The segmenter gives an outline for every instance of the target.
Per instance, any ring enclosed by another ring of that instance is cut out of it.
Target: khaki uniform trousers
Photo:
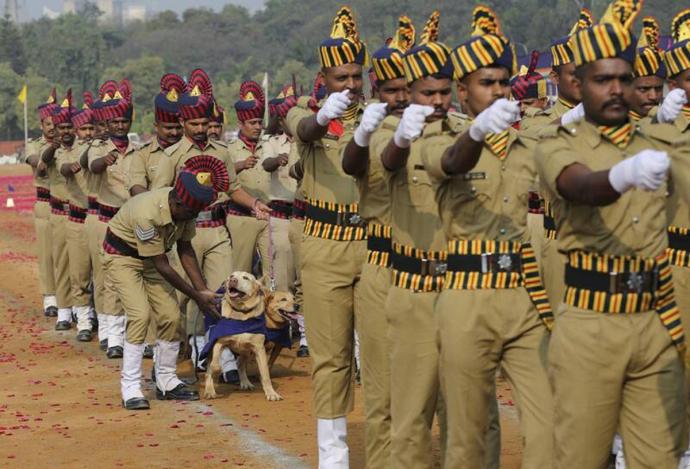
[[[300,256],[304,227],[304,220],[296,219],[290,219],[289,230],[289,240],[291,248],[291,253],[293,261],[294,271],[294,281],[290,287],[290,291],[293,292],[294,298],[299,311],[302,311],[303,299],[300,262]]]
[[[623,440],[627,468],[676,469],[680,455],[688,445],[685,395],[687,391],[684,365],[657,313],[653,311],[631,314],[603,314],[580,309],[565,304],[560,307],[549,350],[550,377],[554,391],[555,413],[555,468],[606,469],[614,434],[618,428]]]
[[[495,376],[499,364],[512,386],[520,417],[520,425],[524,443],[522,465],[524,469],[552,468],[553,464],[553,401],[547,371],[547,350],[550,333],[538,316],[537,311],[525,288],[509,289],[463,290],[447,289],[440,294],[436,307],[440,334],[441,386],[447,410],[448,435],[444,466],[448,468],[486,467],[495,456],[495,445],[487,437],[487,426],[496,417],[491,415],[495,404]]]
[[[432,441],[431,437],[434,414],[438,413],[441,426],[441,446],[445,447],[445,408],[442,403],[439,391],[439,356],[437,323],[435,319],[434,306],[438,296],[438,292],[417,292],[392,286],[389,290],[385,304],[391,353],[390,357],[391,389],[391,467],[402,468],[432,468]]]
[[[197,227],[196,234],[192,240],[192,246],[194,250],[200,267],[209,289],[214,291],[218,289],[233,272],[233,263],[232,258],[233,250],[226,226],[222,226],[206,228]],[[186,309],[187,313],[187,324],[186,335],[205,335],[204,321],[196,303],[187,299]]]
[[[68,308],[72,308],[73,304],[69,270],[69,262],[67,246],[66,229],[68,221],[67,215],[58,215],[51,213],[50,216],[52,254],[54,275],[55,280],[57,305],[59,309]]]
[[[38,258],[39,286],[41,290],[41,294],[45,296],[50,295],[55,295],[55,283],[52,253],[52,239],[50,219],[51,208],[48,202],[41,201],[37,201],[34,206],[34,223],[36,232],[38,247]]]
[[[549,301],[554,311],[562,303],[565,291],[565,273],[566,257],[558,251],[558,240],[549,239],[544,236],[541,253],[541,264],[543,273],[542,277]]]
[[[104,285],[101,253],[102,245],[101,230],[103,238],[105,235],[105,224],[99,221],[97,215],[87,214],[84,226],[87,238],[88,246],[91,262],[93,294],[94,304],[97,314],[104,314],[103,295],[104,297],[103,286]],[[99,245],[99,238],[101,242]]]
[[[690,327],[690,267],[684,267],[672,266],[672,274],[674,286],[674,290],[676,302],[681,314],[681,319],[686,335],[686,341]],[[690,426],[690,373],[685,373],[688,380],[688,421]],[[686,352],[685,358],[686,367],[690,366],[690,355]]]
[[[104,266],[106,273],[106,281],[112,284],[116,292],[120,295],[123,309],[126,316],[126,341],[135,345],[140,345],[145,342],[151,319],[155,319],[157,327],[157,336],[159,340],[171,342],[179,341],[178,330],[180,317],[176,291],[157,271],[152,260],[143,260],[126,256],[113,255],[104,253]]]
[[[302,280],[304,289],[304,309],[305,325],[312,364],[312,378],[316,418],[333,419],[346,416],[353,408],[354,400],[353,384],[354,370],[354,329],[355,315],[361,314],[361,290],[360,281],[361,270],[366,258],[366,241],[335,241],[305,235],[302,242],[301,259]]]
[[[79,307],[86,306],[90,306],[91,300],[91,293],[89,289],[89,285],[91,280],[91,258],[89,249],[85,223],[79,223],[68,220],[66,224],[66,235],[69,264],[69,270],[71,289],[74,305]]]
[[[356,328],[359,338],[361,362],[361,376],[363,389],[365,417],[366,468],[390,468],[390,429],[391,425],[390,402],[390,340],[388,334],[388,324],[385,312],[385,303],[391,284],[391,270],[386,267],[364,263],[359,286],[361,297],[361,313],[356,316]]]
[[[102,269],[101,276],[103,283],[103,294],[102,299],[103,305],[103,309],[101,313],[114,316],[123,316],[124,313],[119,296],[108,276],[105,270],[103,246],[108,224],[105,222],[98,220],[96,226],[94,239],[90,240],[90,245],[93,241],[98,247],[99,251],[99,257]]]

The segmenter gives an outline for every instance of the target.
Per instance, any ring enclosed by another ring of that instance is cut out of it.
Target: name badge
[[[463,179],[467,181],[480,180],[485,180],[487,177],[485,172],[470,172],[463,175]]]

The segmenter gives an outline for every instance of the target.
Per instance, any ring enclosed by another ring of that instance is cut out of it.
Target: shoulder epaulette
[[[681,133],[676,126],[670,123],[655,123],[650,121],[644,122],[641,121],[637,128],[639,132],[648,137],[659,141],[666,144],[676,146],[674,145],[685,144],[687,141],[688,137]]]
[[[539,139],[554,138],[558,136],[560,130],[565,130],[569,134],[571,133],[571,129],[569,129],[561,125],[555,124],[551,124],[539,128],[535,130]]]
[[[465,129],[471,122],[471,118],[467,115],[463,113],[459,112],[450,112],[447,114],[448,122],[449,127],[450,125],[451,130],[457,133],[465,130]]]

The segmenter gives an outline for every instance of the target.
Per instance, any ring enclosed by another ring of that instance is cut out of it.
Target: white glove
[[[577,122],[584,119],[585,115],[584,107],[582,103],[579,104],[565,113],[561,118],[561,124],[566,125],[572,123]]]
[[[354,142],[360,147],[368,147],[371,136],[385,118],[387,115],[387,103],[371,103],[365,109],[361,121],[354,133]]]
[[[477,142],[483,142],[487,135],[489,134],[502,132],[509,128],[512,124],[520,119],[520,103],[517,101],[512,101],[502,98],[496,101],[476,117],[469,129],[469,135],[471,139]]]
[[[688,100],[686,93],[683,89],[678,88],[669,92],[658,109],[656,117],[659,123],[670,123],[674,122],[682,110],[683,106],[687,104]]]
[[[657,190],[665,180],[667,172],[670,166],[670,160],[666,151],[649,150],[644,150],[629,158],[613,166],[609,172],[609,181],[612,187],[621,194],[633,187],[649,191]]]
[[[349,89],[341,92],[333,93],[329,96],[321,109],[317,112],[316,117],[317,123],[321,126],[327,126],[331,120],[341,117],[352,102],[349,96]]]
[[[400,148],[407,148],[411,145],[411,141],[420,136],[423,130],[425,123],[427,117],[434,113],[434,107],[424,105],[410,104],[405,110],[393,138],[395,145]]]

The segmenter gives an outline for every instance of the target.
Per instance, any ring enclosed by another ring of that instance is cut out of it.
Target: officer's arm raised
[[[556,181],[559,194],[565,199],[569,201],[581,204],[593,206],[605,206],[613,203],[622,195],[614,189],[609,180],[609,170],[595,172],[585,165],[579,163],[575,163],[563,169]]]
[[[458,137],[455,143],[444,151],[441,162],[442,168],[446,174],[451,175],[466,173],[472,170],[478,162],[483,148],[483,142],[477,142],[470,137],[469,131],[466,131]]]

